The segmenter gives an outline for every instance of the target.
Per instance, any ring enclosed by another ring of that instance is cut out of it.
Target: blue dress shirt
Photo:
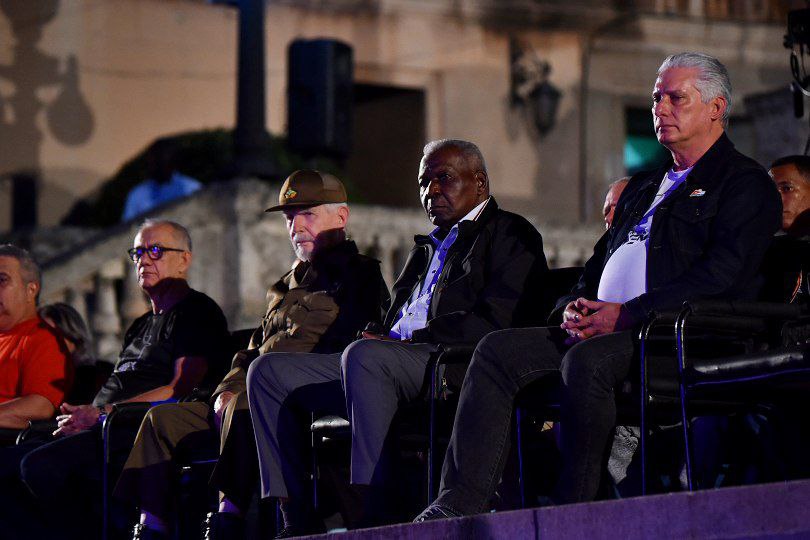
[[[455,223],[443,240],[437,236],[440,230],[438,227],[428,235],[436,248],[427,271],[420,285],[416,285],[410,299],[399,312],[398,317],[389,334],[393,338],[403,340],[411,339],[413,332],[426,326],[431,299],[438,279],[442,271],[449,249],[455,241],[458,235],[458,223]],[[478,217],[489,200],[489,198],[474,208],[459,221],[475,221]]]

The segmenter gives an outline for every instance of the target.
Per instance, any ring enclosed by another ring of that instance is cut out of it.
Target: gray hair
[[[41,286],[41,269],[30,253],[26,250],[11,244],[2,244],[0,247],[0,256],[5,256],[15,258],[19,263],[21,271],[21,277],[25,283],[36,283]]]
[[[90,364],[94,362],[92,338],[85,322],[79,313],[70,305],[63,303],[56,303],[43,306],[38,311],[39,317],[50,319],[64,338],[75,345],[75,349],[71,356],[75,364]]]
[[[723,97],[727,104],[722,119],[723,126],[727,127],[732,104],[732,85],[726,68],[718,59],[703,53],[686,52],[668,56],[658,69],[658,75],[671,68],[697,68],[699,72],[695,85],[701,95],[702,102],[706,103],[717,97]]]
[[[456,139],[439,139],[427,143],[424,147],[423,152],[423,156],[427,156],[445,148],[450,147],[458,149],[462,154],[470,166],[475,170],[479,170],[488,176],[485,161],[483,155],[478,147],[473,143],[468,141]]]
[[[324,207],[331,213],[333,214],[337,212],[339,208],[348,208],[348,204],[344,202],[342,203],[328,203],[321,205]]]
[[[192,253],[192,241],[189,231],[182,225],[176,222],[169,220],[165,220],[147,219],[140,225],[136,233],[136,236],[146,229],[157,226],[167,226],[171,228],[173,233],[176,238],[182,245],[181,247]]]

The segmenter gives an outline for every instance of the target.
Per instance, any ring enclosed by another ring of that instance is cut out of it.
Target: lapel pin
[[[690,193],[689,197],[700,197],[705,195],[706,191],[702,189],[696,189]]]

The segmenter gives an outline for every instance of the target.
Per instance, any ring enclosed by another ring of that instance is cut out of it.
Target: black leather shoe
[[[462,517],[462,515],[454,510],[442,505],[434,503],[429,506],[412,521],[415,523],[444,519],[449,519],[458,517]]]
[[[278,532],[274,539],[281,539],[302,536],[306,536],[325,533],[325,528],[321,525],[312,524],[308,526],[302,526],[290,525],[286,526]]]
[[[221,512],[211,512],[207,514],[202,526],[202,538],[205,540],[243,540],[245,537],[245,520],[231,513]]]
[[[149,528],[142,524],[138,524],[133,527],[133,533],[132,540],[168,540],[168,536],[160,532],[153,529]]]

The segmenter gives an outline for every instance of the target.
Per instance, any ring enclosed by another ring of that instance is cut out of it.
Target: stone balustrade
[[[191,286],[208,294],[218,302],[227,316],[231,330],[256,326],[264,312],[266,289],[289,269],[293,256],[283,219],[279,213],[266,214],[263,210],[277,202],[277,188],[254,179],[213,185],[187,199],[163,207],[149,216],[155,219],[171,219],[188,227],[193,240],[193,263],[189,278]],[[134,222],[119,225],[109,230],[91,233],[71,249],[43,264],[42,304],[63,300],[75,307],[87,320],[95,334],[98,357],[112,361],[118,356],[123,331],[133,320],[148,309],[147,299],[137,285],[133,266],[126,254],[139,224]],[[430,226],[421,209],[396,209],[374,206],[352,205],[348,231],[361,251],[379,259],[385,279],[391,285],[404,264],[415,234],[429,230]],[[546,254],[552,267],[581,265],[590,253],[593,244],[600,233],[598,227],[575,229],[546,227],[533,220],[544,236]]]

